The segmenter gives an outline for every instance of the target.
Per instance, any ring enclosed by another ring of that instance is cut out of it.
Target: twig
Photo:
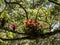
[[[48,1],[58,5],[60,6],[60,4],[52,0],[48,0]]]
[[[45,22],[50,25],[50,23],[48,23],[47,18],[47,17],[46,13],[41,9],[45,15],[46,16],[45,20],[46,19],[44,22]]]
[[[38,16],[39,10],[41,8],[38,7],[36,16],[35,20],[37,21],[37,16],[38,18],[37,14]]]
[[[26,13],[26,17],[28,20],[28,13],[24,7],[20,4],[16,2],[8,2],[5,0],[4,0],[6,4],[16,4],[20,6],[25,12]]]

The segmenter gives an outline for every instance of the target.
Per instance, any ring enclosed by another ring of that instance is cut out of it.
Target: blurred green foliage
[[[43,24],[43,28],[42,29],[43,29],[43,32],[45,34],[47,32],[50,31],[50,29],[45,29],[45,28],[50,28],[51,24],[54,23],[55,21],[59,21],[60,22],[60,6],[56,5],[55,4],[51,3],[48,0],[34,0],[34,3],[33,0],[11,0],[11,2],[18,2],[19,4],[22,4],[23,7],[25,8],[27,11],[28,12],[28,17],[29,17],[29,19],[36,19],[39,23]],[[16,31],[18,31],[18,32],[24,32],[23,28],[24,29],[24,22],[26,20],[26,14],[25,11],[23,9],[19,7],[19,5],[11,4],[9,5],[8,3],[7,6],[5,4],[4,0],[0,0],[0,11],[1,13],[0,13],[0,18],[4,18],[5,17],[8,20],[8,23],[5,24],[5,27],[8,27],[10,24],[15,23],[19,26],[16,28]],[[57,36],[56,37],[54,35],[45,39],[41,39],[41,38],[39,38],[35,40],[32,40],[32,41],[31,40],[25,40],[25,41],[22,40],[21,41],[2,41],[2,40],[0,40],[0,45],[17,45],[21,43],[21,45],[26,45],[27,44],[27,45],[40,45],[41,44],[41,45],[60,45],[60,40],[59,39],[57,39]],[[17,38],[17,37],[22,37],[23,35],[19,35],[11,32],[5,31],[4,30],[0,28],[0,37],[2,37],[2,38]],[[56,2],[58,2],[57,0]],[[36,16],[38,17],[36,18]],[[9,1],[9,0],[6,0]],[[39,40],[37,41],[37,40]],[[6,7],[5,6],[6,6]],[[34,7],[33,7],[34,6]],[[5,9],[4,8],[5,8]],[[57,41],[56,40],[57,40]]]

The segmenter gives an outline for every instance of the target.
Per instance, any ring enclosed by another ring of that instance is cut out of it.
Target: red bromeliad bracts
[[[13,24],[12,24],[8,27],[12,30],[15,30],[17,26],[15,23]]]
[[[28,19],[30,20],[26,20],[25,23],[26,27],[36,27],[37,28],[42,27],[42,24],[39,23],[32,19]]]
[[[29,19],[24,22],[25,26],[24,30],[25,32],[26,33],[33,36],[39,35],[39,32],[43,31],[41,29],[42,26],[44,26],[33,19]]]

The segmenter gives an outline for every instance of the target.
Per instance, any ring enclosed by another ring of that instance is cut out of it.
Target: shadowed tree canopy
[[[26,42],[28,44],[26,45],[46,45],[44,44],[49,45],[47,44],[51,45],[54,44],[55,45],[55,44],[59,45],[60,44],[59,41],[55,41],[58,40],[60,40],[59,36],[60,38],[60,0],[0,0],[0,45],[21,45],[19,44],[25,45]],[[25,42],[23,41],[24,39],[25,41]]]

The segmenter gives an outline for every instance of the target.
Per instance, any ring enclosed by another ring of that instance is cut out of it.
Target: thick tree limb
[[[0,38],[1,40],[5,41],[9,41],[18,40],[29,39],[29,40],[39,38],[37,37],[43,38],[47,38],[58,33],[60,33],[60,30],[56,30],[52,32],[48,32],[44,34],[40,34],[39,36],[31,36],[31,35],[19,38],[12,38],[12,39]]]
[[[0,39],[4,41],[8,41],[19,40],[26,39],[28,37],[24,37],[20,38],[15,38],[11,39],[1,38]]]
[[[8,2],[5,0],[4,0],[6,4],[17,4],[18,5],[24,10],[26,14],[26,18],[28,19],[28,13],[24,7],[20,4],[17,2]]]
[[[13,38],[9,39],[5,38],[0,38],[1,40],[6,41],[10,41],[19,40],[30,39],[28,40],[34,39],[29,36],[25,36],[27,37],[17,38]]]
[[[48,0],[48,1],[58,5],[60,6],[60,4],[52,0]]]

